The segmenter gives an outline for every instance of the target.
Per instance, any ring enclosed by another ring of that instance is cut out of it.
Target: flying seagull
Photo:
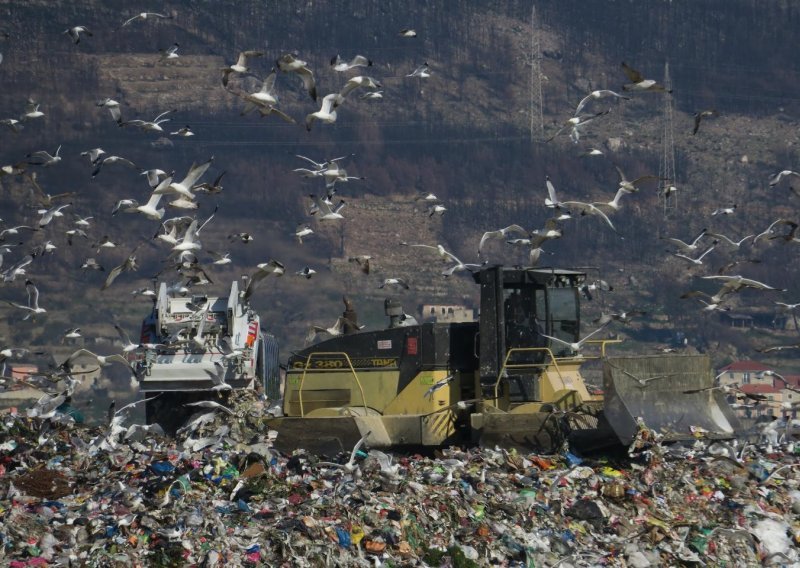
[[[471,272],[474,269],[480,268],[481,265],[477,264],[464,263],[440,244],[435,246],[422,244],[411,244],[410,247],[418,247],[430,249],[436,251],[443,260],[448,262],[452,260],[456,264],[442,271],[443,276],[448,277],[458,271],[467,270]]]
[[[319,198],[315,195],[309,195],[313,201],[316,208],[316,212],[317,216],[320,221],[343,219],[343,215],[339,211],[343,208],[345,204],[344,200],[341,200],[334,208],[328,200]]]
[[[638,71],[629,66],[624,61],[621,64],[624,72],[630,81],[630,83],[623,86],[622,88],[624,91],[639,92],[672,92],[656,81],[652,79],[647,79]]]
[[[162,113],[155,117],[155,119],[151,121],[147,121],[140,119],[135,119],[127,121],[118,121],[118,125],[121,127],[131,125],[139,127],[142,131],[157,132],[163,132],[162,124],[172,119],[168,118],[163,118],[167,115],[178,111],[176,109],[172,109]]]
[[[718,240],[714,240],[711,245],[696,258],[690,257],[681,253],[670,253],[677,257],[685,260],[696,266],[702,265],[703,263],[702,259],[708,254],[715,248],[719,241]]]
[[[299,244],[303,244],[303,238],[308,236],[314,233],[313,229],[309,225],[304,223],[300,223],[297,227],[294,234],[297,239]]]
[[[177,52],[180,46],[177,42],[168,48],[159,50],[160,55],[159,62],[163,62],[169,60],[178,58],[180,56]]]
[[[562,339],[544,334],[540,334],[541,336],[551,340],[568,347],[571,351],[575,352],[579,352],[584,343],[589,339],[598,333],[605,329],[606,325],[603,325],[580,340],[576,342],[568,342]]]
[[[323,99],[320,110],[311,113],[306,116],[305,124],[308,131],[310,131],[315,120],[319,120],[324,123],[331,124],[335,122],[337,118],[337,113],[334,107],[336,101],[338,100],[339,94],[335,93],[326,95]]]
[[[412,72],[406,75],[406,77],[414,77],[425,78],[430,77],[431,73],[430,67],[427,62],[425,62],[419,66]]]
[[[95,178],[99,174],[102,167],[106,165],[117,164],[121,164],[135,169],[137,166],[130,160],[116,155],[112,155],[104,158],[99,157],[92,163],[96,166],[90,177]]]
[[[562,125],[546,142],[550,142],[563,131],[568,128],[570,129],[570,139],[577,144],[580,138],[581,129],[588,123],[599,117],[609,113],[609,110],[605,110],[594,114],[585,114],[571,117],[565,122]]]
[[[88,36],[93,36],[92,32],[85,26],[74,26],[63,31],[64,34],[69,34],[75,44],[79,43],[81,39],[81,34],[85,34]]]
[[[349,62],[342,60],[339,54],[338,54],[331,59],[330,63],[334,71],[341,72],[347,71],[356,67],[363,66],[363,67],[372,66],[373,62],[364,56],[360,55],[354,56]]]
[[[599,216],[612,230],[616,232],[616,229],[607,215],[594,204],[577,201],[566,201],[561,204],[575,210],[580,211],[580,215],[584,216],[589,215]]]
[[[96,106],[108,108],[111,115],[114,121],[120,126],[122,121],[120,106],[119,102],[110,98],[106,98],[96,102]]]
[[[698,131],[701,120],[708,117],[715,116],[718,114],[716,110],[712,109],[708,110],[699,111],[694,114],[694,125],[692,133],[694,136]]]
[[[317,100],[317,93],[315,79],[313,73],[308,67],[306,62],[297,58],[292,53],[287,53],[276,60],[276,64],[282,72],[291,72],[296,74],[300,77],[305,88],[311,98],[315,101]]]
[[[633,180],[628,180],[627,178],[619,166],[614,164],[620,178],[619,183],[619,188],[631,193],[637,192],[638,190],[637,184],[643,181],[660,179],[657,176],[648,174],[648,175],[639,176]]]
[[[667,237],[665,239],[678,246],[682,250],[686,252],[690,252],[694,251],[698,249],[698,243],[703,236],[707,233],[707,229],[703,228],[696,236],[692,241],[688,243],[676,238]]]
[[[382,289],[388,287],[407,289],[409,289],[409,285],[403,279],[399,278],[390,277],[383,280],[383,281],[379,287]]]
[[[731,245],[737,248],[741,247],[744,242],[750,239],[755,237],[755,235],[751,234],[744,237],[738,241],[735,241],[724,235],[723,234],[708,232],[707,235],[714,238],[723,240],[727,242]]]
[[[369,89],[378,89],[382,87],[382,84],[372,78],[367,76],[359,75],[349,79],[339,92],[335,102],[334,106],[338,106],[344,102],[346,96],[350,94],[354,90],[361,87]]]
[[[608,97],[614,97],[625,100],[630,100],[630,98],[611,90],[603,89],[601,90],[595,90],[581,100],[578,104],[574,113],[574,116],[578,116],[581,112],[587,103],[593,100],[597,100]]]
[[[800,172],[789,170],[782,170],[770,178],[769,182],[769,186],[772,187],[780,183],[783,178],[794,176],[795,177],[800,177]],[[794,188],[790,186],[790,189],[794,192]]]
[[[736,210],[737,206],[735,203],[734,205],[727,207],[721,207],[714,210],[711,214],[712,216],[723,215],[729,215],[733,214]]]
[[[580,291],[584,298],[590,301],[593,299],[591,292],[600,290],[601,291],[612,291],[615,289],[609,283],[601,279],[584,285],[580,287]]]
[[[10,118],[0,120],[0,125],[6,126],[16,134],[20,132],[24,127],[19,120]]]
[[[197,183],[199,179],[203,176],[210,166],[214,159],[213,156],[205,162],[198,164],[193,163],[184,179],[180,182],[171,182],[161,189],[165,185],[163,181],[154,191],[154,193],[176,193],[193,201],[194,195],[191,190]]]
[[[68,203],[66,204],[60,205],[47,209],[41,209],[37,211],[42,217],[38,224],[40,228],[44,227],[50,223],[54,217],[63,217],[62,209],[68,207],[72,204]]]
[[[278,276],[282,276],[285,271],[285,267],[281,262],[271,259],[268,262],[257,264],[257,271],[249,277],[247,286],[242,295],[244,300],[248,300],[253,293],[257,285],[265,278],[271,274]]]
[[[358,256],[349,257],[347,262],[352,262],[360,266],[362,272],[366,274],[370,274],[370,260],[373,258],[369,255],[356,255]]]
[[[19,120],[24,121],[31,119],[42,118],[45,114],[39,110],[40,104],[29,98],[26,105],[24,113],[21,116]]]
[[[647,315],[647,312],[639,310],[629,310],[616,313],[602,313],[601,316],[593,320],[593,323],[603,326],[613,321],[617,321],[621,323],[629,323],[632,318]]]
[[[146,12],[142,12],[125,21],[120,27],[124,27],[135,21],[139,20],[144,21],[149,18],[170,19],[174,16],[170,15],[166,15],[158,13]]]
[[[227,87],[229,81],[229,77],[231,73],[243,74],[248,72],[247,62],[248,58],[259,57],[264,55],[263,52],[255,50],[240,51],[237,62],[227,67],[223,68],[222,73],[223,71],[222,83],[224,87]]]
[[[39,291],[32,280],[26,280],[25,284],[28,295],[28,305],[20,304],[6,300],[7,303],[12,306],[29,311],[29,313],[22,319],[27,320],[33,315],[46,313],[46,309],[39,307]]]
[[[519,225],[513,224],[504,228],[493,231],[488,231],[484,233],[480,240],[478,248],[478,256],[480,256],[484,245],[487,240],[497,238],[502,239],[506,239],[510,233],[520,233],[528,236],[528,231]]]
[[[53,156],[46,151],[39,151],[28,154],[28,158],[34,159],[37,161],[28,161],[28,164],[33,165],[39,165],[47,167],[54,165],[60,162],[61,158],[59,155],[61,146],[59,146]]]
[[[128,256],[123,263],[111,269],[104,283],[101,288],[101,290],[106,290],[115,280],[118,276],[124,272],[130,271],[134,271],[138,269],[135,253],[139,246],[138,244]]]
[[[310,279],[313,275],[317,273],[317,271],[307,266],[304,267],[304,268],[300,270],[295,272],[296,275],[305,277],[306,279]]]

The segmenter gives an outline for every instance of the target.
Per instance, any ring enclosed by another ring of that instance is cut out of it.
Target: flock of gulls
[[[212,282],[211,269],[232,263],[236,252],[211,250],[203,245],[207,232],[213,230],[216,211],[202,217],[198,212],[201,199],[223,195],[223,170],[212,182],[204,178],[215,163],[214,157],[201,157],[185,173],[146,166],[96,147],[81,152],[94,179],[126,170],[141,177],[142,195],[120,196],[105,218],[97,218],[73,205],[74,192],[50,195],[43,186],[44,171],[57,171],[64,160],[79,159],[61,155],[60,144],[24,155],[0,168],[0,177],[23,177],[37,203],[36,214],[19,225],[0,227],[0,277],[5,285],[4,303],[27,320],[45,316],[48,303],[35,284],[41,260],[55,252],[63,234],[68,246],[86,250],[86,257],[75,270],[101,273],[98,290],[119,289],[127,274],[138,270],[140,250],[159,250],[164,266],[158,277],[170,280],[168,293],[185,295]],[[312,130],[334,123],[351,98],[377,102],[385,96],[381,81],[363,73],[374,68],[372,59],[360,53],[347,58],[337,54],[330,59],[330,69],[346,78],[341,87],[325,94],[312,67],[296,53],[281,53],[271,66],[262,64],[268,57],[264,51],[254,49],[240,51],[233,62],[220,70],[218,87],[242,102],[241,114],[276,118]],[[673,182],[651,174],[631,178],[609,159],[618,176],[618,184],[598,201],[565,198],[549,176],[542,181],[543,207],[551,214],[542,227],[530,229],[519,223],[484,231],[477,245],[475,258],[464,261],[438,243],[400,243],[419,253],[421,261],[441,262],[441,277],[473,272],[488,264],[493,241],[526,251],[526,265],[537,266],[550,242],[563,237],[570,224],[585,218],[616,234],[614,219],[646,184],[656,182],[674,192]],[[689,240],[682,234],[665,240],[674,247],[669,257],[691,270],[702,270],[725,249],[737,254],[744,246],[754,250],[775,241],[782,243],[800,242],[797,221],[781,218],[748,236],[730,235],[705,229]],[[293,236],[299,246],[314,235],[316,224],[344,222],[345,201],[336,194],[341,184],[364,178],[349,174],[342,163],[353,155],[324,159],[297,155],[296,175],[320,181],[320,192],[308,195],[308,220],[298,222]],[[589,129],[609,115],[609,104],[623,104],[635,97],[672,92],[625,63],[621,65],[619,90],[594,90],[576,102],[574,111],[547,140],[551,142],[565,133],[576,146]],[[714,274],[699,275],[698,281],[719,285],[716,291],[689,290],[682,296],[701,302],[703,311],[730,310],[731,301],[740,291],[781,292],[776,287],[729,271],[756,259],[729,261]],[[170,129],[178,109],[158,109],[131,118],[116,100],[107,97],[96,100],[98,112],[107,113],[120,129],[134,129],[146,134],[184,138],[195,135],[190,126]],[[298,81],[307,97],[319,107],[298,120],[279,108],[280,81]],[[0,119],[9,136],[25,137],[25,130],[46,118],[47,101],[28,100],[14,117]],[[124,223],[124,217],[139,216],[151,223],[153,237],[137,242],[116,242],[104,233],[108,223]],[[646,315],[641,309],[604,313],[594,321],[599,327],[575,343],[552,337],[577,353],[586,341],[612,323]],[[287,268],[281,261],[269,259],[253,267],[244,293],[247,299],[266,277],[285,275]],[[142,12],[123,21],[117,29],[135,33],[135,27],[174,19],[172,14]],[[61,377],[81,358],[95,360],[99,366],[126,361],[124,357],[99,355],[81,348],[60,367]],[[421,192],[413,199],[424,206],[427,217],[443,216],[448,208],[434,193]],[[62,32],[76,45],[90,41],[94,33],[85,25],[74,25]],[[427,61],[403,74],[406,80],[436,80]],[[800,176],[798,172],[783,169],[769,180],[770,188],[788,186]],[[406,277],[388,275],[376,287],[404,291],[412,287]],[[599,280],[587,283],[581,291],[586,299],[614,289],[609,283]],[[245,245],[257,239],[251,232],[230,233],[227,238],[230,247]],[[372,254],[360,254],[347,259],[364,273],[370,275]],[[157,53],[161,64],[181,57],[179,42]],[[692,135],[698,135],[702,121],[718,115],[715,109],[695,113]],[[288,272],[307,281],[319,273],[312,266],[302,266]],[[313,326],[313,333],[343,334],[340,318],[334,326]],[[736,204],[725,204],[711,215],[720,219],[737,214]],[[27,350],[6,346],[2,360],[19,356]],[[581,155],[605,160],[605,151],[589,147]],[[153,298],[155,291],[147,287],[134,290],[133,295]],[[410,40],[418,35],[413,29],[403,29],[396,34]],[[116,249],[123,251],[120,264],[109,263],[109,258]],[[80,329],[65,330],[64,338],[80,337]],[[125,350],[129,352],[143,347],[126,339]],[[782,309],[795,310],[799,304],[776,302]],[[764,347],[773,350],[794,348],[798,345]],[[253,77],[259,81],[258,89],[248,89]],[[34,245],[29,241],[35,234],[40,242]]]
[[[60,245],[85,252],[85,257],[73,270],[88,282],[97,282],[98,291],[154,299],[157,291],[147,286],[124,292],[120,284],[138,271],[145,252],[158,251],[163,267],[154,277],[168,282],[168,294],[187,295],[212,282],[212,268],[232,264],[237,253],[231,249],[257,240],[252,233],[245,231],[227,235],[230,250],[212,250],[203,245],[206,235],[213,230],[219,202],[209,215],[200,215],[202,200],[223,195],[223,170],[212,180],[205,178],[215,163],[214,156],[201,158],[183,172],[138,164],[126,156],[111,154],[99,146],[80,151],[80,160],[86,160],[91,180],[127,175],[140,176],[142,191],[130,196],[117,195],[112,209],[100,215],[96,209],[81,211],[76,192],[48,194],[46,179],[76,157],[63,155],[61,144],[27,153],[0,167],[0,178],[16,178],[26,187],[35,203],[35,216],[24,211],[24,223],[12,227],[0,220],[0,277],[6,289],[1,301],[11,319],[24,321],[46,318],[48,303],[36,284],[39,271],[48,272],[44,259],[57,256]],[[333,56],[329,64],[335,75],[345,77],[339,89],[323,95],[314,71],[296,52],[280,54],[265,74],[261,62],[267,59],[264,50],[242,50],[231,64],[220,69],[218,88],[242,101],[242,115],[274,116],[288,123],[299,123],[308,131],[335,122],[348,100],[356,97],[369,103],[383,98],[382,82],[363,73],[374,66],[372,60],[359,53],[351,57]],[[299,245],[314,234],[315,224],[342,222],[345,200],[335,197],[340,184],[365,178],[349,174],[341,162],[352,155],[329,159],[314,159],[297,154],[297,175],[320,181],[320,192],[308,195],[308,221],[299,222],[294,236]],[[186,138],[196,135],[190,126],[171,128],[180,111],[173,108],[134,113],[112,97],[100,97],[94,103],[119,128],[163,137]],[[113,362],[130,368],[126,354],[149,347],[131,341],[115,322],[124,350],[107,356],[80,348],[47,374],[47,378],[67,381],[67,390],[41,404],[33,412],[40,416],[48,414],[74,390],[73,367],[80,362],[106,367]],[[25,138],[28,128],[37,133],[46,122],[48,102],[30,99],[12,117],[0,119],[12,137]],[[317,108],[298,121],[279,109],[280,82],[296,80]],[[247,301],[266,276],[283,276],[288,268],[279,260],[269,259],[254,266],[241,293]],[[167,26],[177,15],[143,11],[121,22],[114,32],[136,34],[136,27],[154,25],[160,20]],[[121,242],[104,233],[113,233],[112,226],[130,225],[125,217],[142,217],[152,237],[136,237],[143,223],[138,223]],[[73,25],[62,31],[75,46],[83,47],[96,36],[87,25]],[[0,355],[0,383],[8,383],[6,361],[33,354],[27,348],[7,346]],[[182,56],[180,42],[158,51],[158,64],[168,64]],[[446,209],[434,195],[424,197],[430,215],[442,215]],[[362,254],[349,259],[363,274],[370,274],[370,255]],[[303,266],[288,273],[308,281],[319,272],[313,266]],[[432,76],[427,63],[407,73],[408,78],[423,79]],[[376,288],[409,288],[400,278],[385,278]],[[61,342],[82,338],[81,329],[73,326],[62,333]],[[398,38],[413,39],[417,34],[412,28],[397,31]],[[313,326],[329,333],[342,333],[338,327]],[[13,36],[3,31],[3,39],[13,42]],[[203,343],[189,336],[183,342]],[[257,89],[246,87],[258,80]]]

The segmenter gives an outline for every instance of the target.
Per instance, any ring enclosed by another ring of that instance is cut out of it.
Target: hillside
[[[612,216],[616,233],[592,215],[564,222],[564,238],[547,244],[540,264],[582,268],[613,283],[615,290],[586,304],[585,330],[602,310],[646,310],[649,316],[612,330],[629,340],[624,348],[639,353],[664,344],[676,330],[687,334],[693,347],[711,352],[717,362],[755,355],[753,347],[795,341],[795,331],[731,330],[694,300],[678,299],[686,290],[716,291],[716,286],[699,278],[736,259],[759,259],[730,270],[787,290],[781,294],[746,291],[729,301],[733,312],[776,314],[774,300],[796,301],[799,295],[794,243],[769,240],[735,249],[721,242],[696,269],[666,252],[664,237],[690,238],[704,228],[737,238],[762,232],[777,218],[794,219],[797,199],[785,182],[771,189],[767,183],[777,171],[798,168],[798,72],[794,46],[800,7],[792,3],[751,0],[692,2],[538,2],[533,15],[530,2],[315,2],[302,7],[278,2],[171,2],[136,7],[169,16],[119,25],[137,13],[121,2],[14,2],[0,1],[0,54],[0,118],[20,117],[28,97],[40,103],[46,117],[25,122],[23,131],[0,130],[0,163],[16,164],[33,152],[61,148],[62,161],[51,167],[27,166],[46,193],[76,192],[64,217],[34,233],[23,234],[23,249],[52,240],[57,251],[32,262],[26,275],[36,280],[48,313],[31,324],[17,308],[3,306],[5,343],[54,344],[65,327],[81,325],[86,335],[113,336],[112,317],[135,331],[149,304],[129,294],[157,275],[167,281],[179,278],[166,260],[169,250],[151,241],[159,225],[138,215],[110,215],[115,202],[125,196],[145,201],[149,192],[139,169],[160,168],[181,178],[192,164],[215,158],[203,182],[225,173],[221,194],[198,196],[199,210],[187,212],[204,221],[219,207],[203,235],[203,249],[232,253],[233,266],[209,268],[216,293],[269,257],[283,261],[288,274],[261,288],[254,302],[286,350],[299,347],[311,323],[329,325],[341,311],[341,294],[356,297],[362,321],[374,326],[383,322],[383,277],[402,276],[414,285],[399,297],[408,312],[429,301],[476,302],[476,289],[467,275],[442,278],[436,254],[399,243],[442,245],[465,262],[525,263],[526,254],[494,241],[479,260],[476,248],[483,232],[516,223],[540,229],[553,212],[544,207],[546,175],[551,178],[563,200],[609,201],[618,183],[617,164],[630,179],[663,171],[665,131],[674,139],[674,194],[666,209],[656,180],[645,182]],[[315,73],[320,96],[340,89],[348,77],[362,72],[381,82],[384,97],[373,101],[349,95],[335,123],[303,128],[306,115],[318,109],[295,75],[277,74],[278,107],[297,122],[240,114],[245,105],[230,90],[255,91],[281,54],[295,51]],[[627,100],[604,99],[587,104],[586,112],[610,111],[586,126],[577,145],[564,133],[546,142],[571,115],[578,101],[593,89],[620,90],[626,81],[621,60],[661,82],[668,62],[673,93],[635,93]],[[309,194],[325,191],[320,181],[302,178],[291,170],[309,165],[294,154],[318,160],[340,157],[350,175],[366,178],[336,185],[345,220],[320,223],[308,215]],[[0,178],[3,227],[38,223],[30,179],[9,174]],[[96,101],[107,96],[119,101],[123,119],[151,119],[173,108],[163,134],[119,127]],[[86,257],[96,257],[109,271],[135,249],[140,267],[100,292],[105,275],[79,269]],[[80,153],[96,146],[132,160],[139,168],[109,165],[92,179],[92,167]],[[250,61],[252,76],[233,76],[228,91],[221,85],[222,68],[233,63],[241,50],[260,50],[265,54]],[[374,61],[369,68],[338,74],[328,63],[337,52],[345,59],[361,53]],[[68,246],[65,235],[74,214],[94,217],[89,237]],[[429,216],[417,192],[435,193],[448,208],[443,216]],[[3,285],[2,299],[24,303],[24,278]],[[346,259],[357,254],[371,254],[373,271],[367,276]],[[62,31],[80,23],[93,32],[76,45]],[[299,222],[310,222],[316,233],[299,245],[293,235]],[[106,234],[121,245],[116,250],[98,252],[90,245]],[[179,58],[161,62],[158,50],[179,43]],[[693,136],[694,112],[716,109]],[[433,71],[426,80],[406,76],[425,61]],[[245,231],[255,235],[252,244],[230,242],[227,235]],[[319,272],[309,281],[293,274],[308,264]],[[186,124],[196,134],[188,139],[168,134]],[[735,214],[711,216],[714,209],[735,204]],[[4,254],[4,268],[23,255],[15,250]],[[582,156],[589,146],[603,150],[601,158]],[[402,28],[415,28],[417,38],[398,37]],[[672,123],[664,122],[666,104],[672,107]]]

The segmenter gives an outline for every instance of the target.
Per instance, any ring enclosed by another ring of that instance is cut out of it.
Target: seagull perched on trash
[[[363,435],[359,441],[354,446],[351,452],[348,462],[342,464],[331,462],[323,462],[321,461],[316,463],[317,466],[332,467],[340,468],[350,473],[354,473],[358,467],[355,461],[361,448],[364,445],[371,434],[371,431],[369,431]]]

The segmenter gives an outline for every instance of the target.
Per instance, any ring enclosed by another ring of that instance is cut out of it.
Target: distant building
[[[754,327],[754,321],[752,316],[746,314],[726,312],[721,312],[720,315],[721,320],[731,327],[738,328],[750,328]]]
[[[800,407],[800,375],[774,373],[762,376],[763,371],[774,371],[768,367],[755,361],[744,360],[734,362],[720,369],[716,381],[718,385],[737,385],[740,392],[732,392],[726,397],[740,418],[758,418],[764,416],[771,416],[787,418],[797,418]],[[761,401],[744,395],[745,394],[755,395],[755,398],[765,397]]]
[[[764,416],[778,416],[782,415],[783,392],[781,388],[773,386],[772,384],[748,384],[740,387],[741,392],[759,397],[765,400],[756,400],[740,395],[737,401],[744,406],[734,406],[740,416],[746,418],[758,418]]]
[[[474,309],[463,305],[426,304],[422,306],[422,316],[424,321],[431,321],[439,323],[454,323],[475,321]]]
[[[29,365],[22,364],[18,365],[10,365],[10,372],[9,376],[17,380],[23,381],[38,373],[38,367],[35,365]]]
[[[773,384],[773,377],[767,376],[760,378],[757,376],[760,372],[771,370],[770,368],[758,362],[746,360],[734,362],[718,370],[717,377],[717,384],[722,385],[727,385],[736,384],[740,386],[750,384]]]

